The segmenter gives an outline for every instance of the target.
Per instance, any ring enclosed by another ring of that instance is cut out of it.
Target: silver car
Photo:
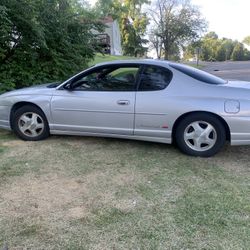
[[[32,141],[44,139],[51,134],[60,134],[111,137],[169,143],[175,142],[182,152],[193,156],[210,157],[219,151],[227,140],[233,145],[250,144],[250,83],[244,82],[226,81],[204,72],[181,64],[157,60],[127,60],[125,61],[115,61],[96,65],[76,75],[62,83],[45,84],[8,92],[0,96],[0,127],[6,129],[13,130],[16,135],[22,139]]]

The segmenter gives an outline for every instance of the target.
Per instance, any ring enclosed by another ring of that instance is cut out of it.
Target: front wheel
[[[194,156],[209,157],[214,155],[222,148],[225,143],[226,138],[226,134],[224,126],[222,124],[215,116],[207,114],[191,114],[183,119],[177,126],[175,135],[175,139],[177,144],[181,151],[189,155]]]
[[[18,137],[24,140],[31,141],[35,141],[44,139],[48,137],[49,135],[49,128],[47,120],[43,112],[38,108],[34,106],[28,105],[20,108],[13,114],[13,118],[12,122],[13,126],[13,130]]]

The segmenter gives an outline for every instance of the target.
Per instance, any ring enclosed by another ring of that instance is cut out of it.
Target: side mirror
[[[81,80],[79,81],[75,81],[77,82],[72,81],[74,82],[71,81],[67,83],[64,87],[64,89],[71,91],[72,91],[76,88],[80,86],[85,83],[87,83],[87,81],[85,80]]]
[[[73,90],[72,83],[73,82],[68,82],[65,86],[64,84],[64,89],[71,91]]]

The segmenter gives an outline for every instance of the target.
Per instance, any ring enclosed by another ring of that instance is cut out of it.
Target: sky
[[[245,37],[250,35],[250,0],[191,0],[192,3],[199,6],[202,13],[208,22],[209,26],[207,31],[214,31],[218,34],[220,38],[224,37],[229,38],[236,40],[242,41]],[[92,6],[97,0],[89,0]]]
[[[214,31],[218,34],[220,38],[224,37],[229,38],[236,40],[242,41],[245,37],[250,35],[250,0],[192,0],[192,3],[199,6],[202,13],[208,22],[209,26],[208,31]]]

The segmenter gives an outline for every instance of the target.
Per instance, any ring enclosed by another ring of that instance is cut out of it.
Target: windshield
[[[197,69],[192,67],[180,64],[171,63],[170,66],[175,69],[195,79],[202,82],[215,85],[225,84],[228,82],[225,80],[220,78],[203,71]]]

